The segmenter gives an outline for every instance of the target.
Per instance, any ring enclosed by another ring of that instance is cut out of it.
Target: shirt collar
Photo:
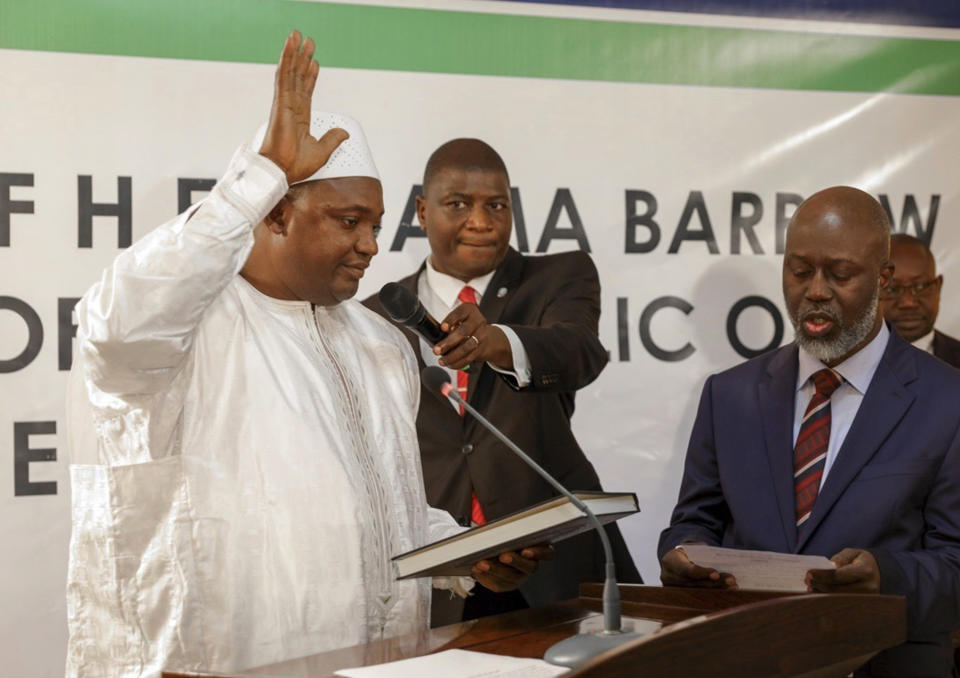
[[[934,337],[934,330],[930,330],[932,331],[910,343],[915,347],[928,353],[932,353],[932,349]]]
[[[436,270],[433,265],[429,255],[426,260],[426,277],[429,288],[450,308],[458,304],[458,297],[464,286],[468,285],[474,289],[479,304],[495,272],[495,269],[480,277],[473,279],[466,283],[454,277]]]
[[[876,337],[865,346],[841,363],[831,368],[861,394],[865,394],[886,348],[890,335],[889,329],[884,321]],[[801,347],[799,351],[799,365],[796,388],[798,392],[808,381],[812,374],[826,367],[820,360],[812,356]]]
[[[312,306],[311,302],[300,300],[286,300],[272,297],[263,293],[241,275],[237,275],[234,279],[239,286],[246,291],[249,296],[262,306],[266,306],[276,311],[289,313],[292,312],[299,312],[303,310],[308,309]]]

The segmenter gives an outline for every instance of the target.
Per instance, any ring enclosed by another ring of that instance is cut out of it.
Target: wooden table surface
[[[892,596],[806,595],[760,592],[665,588],[649,586],[621,586],[624,624],[636,623],[646,630],[664,629],[624,648],[615,661],[595,662],[567,675],[572,678],[634,676],[674,676],[698,666],[712,676],[802,676],[806,678],[844,676],[882,648],[900,643],[905,636],[904,599]],[[601,584],[582,585],[581,597],[551,605],[437,628],[364,645],[340,649],[230,675],[236,678],[330,678],[339,669],[383,663],[454,648],[520,657],[540,658],[551,645],[579,632],[601,627]],[[164,672],[164,678],[191,678],[224,675]]]

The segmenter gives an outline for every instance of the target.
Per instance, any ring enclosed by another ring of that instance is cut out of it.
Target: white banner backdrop
[[[575,429],[608,490],[636,490],[644,511],[621,525],[645,579],[657,582],[655,544],[676,497],[685,445],[705,376],[743,360],[733,343],[757,350],[771,344],[781,315],[785,342],[793,335],[783,313],[777,240],[778,195],[783,218],[794,208],[786,194],[805,196],[829,184],[853,184],[889,201],[897,230],[934,229],[932,244],[945,277],[940,329],[960,335],[960,227],[956,160],[960,155],[960,99],[953,97],[737,89],[326,69],[322,70],[315,105],[349,113],[363,122],[384,180],[386,210],[379,254],[361,286],[361,297],[415,269],[426,253],[425,239],[408,238],[400,251],[391,251],[408,200],[431,150],[459,135],[483,138],[502,153],[520,197],[527,244],[534,251],[547,230],[546,252],[562,251],[587,241],[604,283],[601,337],[612,359],[602,376],[578,395]],[[9,361],[41,342],[33,360],[0,374],[0,650],[6,675],[54,676],[61,672],[66,635],[64,593],[69,522],[68,452],[64,444],[64,391],[72,337],[69,309],[117,253],[124,216],[92,216],[89,247],[80,247],[87,203],[117,203],[129,176],[130,235],[134,240],[178,212],[178,178],[214,178],[267,114],[272,88],[273,66],[0,50],[0,207],[9,212],[9,245],[0,249],[0,360]],[[744,297],[757,297],[736,317],[730,341],[731,311]],[[745,221],[758,214],[755,226],[734,227],[736,202]],[[902,224],[904,201],[916,206],[916,219]],[[89,177],[90,199],[83,199],[83,177]]]

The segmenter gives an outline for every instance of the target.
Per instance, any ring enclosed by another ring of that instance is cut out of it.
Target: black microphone
[[[395,282],[391,282],[384,285],[378,294],[379,301],[392,320],[411,329],[421,336],[432,346],[447,337],[448,333],[442,330],[439,322],[427,312],[421,301],[410,290]],[[459,369],[465,372],[470,372],[470,364]]]
[[[552,486],[585,514],[598,532],[605,552],[605,580],[603,592],[603,607],[604,627],[602,632],[595,634],[581,633],[559,642],[548,649],[544,656],[545,660],[553,664],[571,667],[580,666],[596,655],[633,640],[639,636],[638,632],[624,631],[621,627],[621,605],[619,591],[616,581],[615,564],[608,536],[601,523],[587,505],[567,489],[461,397],[451,382],[448,372],[437,366],[428,366],[421,373],[422,382],[434,395],[450,397],[461,406]]]
[[[425,339],[431,346],[437,344],[449,334],[442,330],[438,321],[429,314],[415,294],[396,282],[389,282],[383,286],[378,295],[379,301],[392,320],[413,330]]]

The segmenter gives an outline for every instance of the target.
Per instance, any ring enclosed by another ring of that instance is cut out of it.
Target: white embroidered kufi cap
[[[380,178],[362,128],[357,121],[343,114],[314,110],[311,114],[310,134],[318,139],[330,129],[338,127],[348,132],[349,136],[333,153],[325,165],[312,175],[295,183],[299,184],[311,181],[344,177],[371,177],[379,180]],[[255,151],[261,147],[268,125],[264,122],[255,135],[251,146]]]

